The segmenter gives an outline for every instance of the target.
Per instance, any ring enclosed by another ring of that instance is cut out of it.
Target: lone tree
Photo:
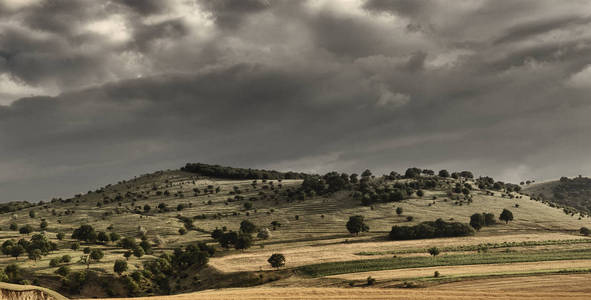
[[[276,254],[272,254],[269,258],[268,261],[273,268],[279,268],[285,265],[286,260],[283,254],[278,253],[274,253]]]
[[[128,270],[128,268],[127,261],[125,260],[119,259],[115,261],[114,266],[114,272],[116,272],[120,277],[122,273]]]
[[[401,207],[397,207],[396,210],[397,215],[401,215],[403,212],[403,208]]]
[[[513,215],[511,211],[507,209],[503,209],[502,213],[500,215],[499,219],[506,222],[507,225],[509,223],[507,222],[514,220]]]
[[[428,249],[429,254],[433,256],[436,256],[440,254],[440,250],[436,247],[432,247]]]
[[[485,218],[482,214],[478,213],[476,213],[472,215],[470,219],[470,224],[475,230],[479,231],[485,224]]]
[[[364,223],[364,217],[360,215],[355,215],[357,216],[351,216],[346,224],[346,227],[349,232],[353,234],[357,235],[361,232],[365,232],[369,231],[369,226]]]

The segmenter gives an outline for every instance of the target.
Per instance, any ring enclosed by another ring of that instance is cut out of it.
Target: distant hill
[[[591,212],[591,178],[579,176],[580,177],[571,178],[563,177],[559,180],[540,183],[530,185],[524,188],[524,192],[539,200],[552,204],[558,207],[562,207],[566,210],[576,210],[581,213],[590,214]]]

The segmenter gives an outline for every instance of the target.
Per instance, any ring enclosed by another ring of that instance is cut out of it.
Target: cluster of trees
[[[402,226],[394,225],[388,237],[392,240],[403,240],[418,239],[442,237],[449,237],[473,235],[474,231],[468,224],[457,222],[446,222],[441,219],[437,219],[436,221],[423,222],[417,225],[411,226]]]
[[[480,177],[476,179],[476,183],[480,189],[490,189],[500,191],[498,190],[503,190],[503,189],[508,192],[520,192],[521,190],[521,186],[514,184],[509,183],[505,183],[501,181],[496,181],[492,178],[487,176],[485,177]]]
[[[194,272],[206,265],[210,256],[214,254],[215,249],[203,243],[191,244],[185,247],[175,248],[172,254],[163,253],[159,258],[144,263],[144,270],[135,276],[131,276],[136,283],[142,281],[149,280],[162,294],[168,294],[172,291],[170,284],[177,278],[181,277],[183,273],[185,273],[190,270]]]
[[[308,176],[307,174],[294,172],[282,172],[271,170],[250,169],[229,167],[199,163],[187,163],[181,170],[201,175],[219,178],[238,179],[302,179]]]
[[[21,239],[17,241],[11,239],[4,242],[1,247],[2,254],[13,256],[16,260],[17,258],[26,252],[31,260],[39,260],[43,256],[47,255],[53,251],[58,250],[58,245],[54,242],[49,241],[45,235],[41,234],[36,234],[31,237],[31,240]]]
[[[552,186],[550,195],[546,195],[545,198],[551,202],[564,206],[571,207],[588,214],[591,212],[591,202],[587,200],[591,198],[591,178],[579,176],[573,178],[561,177],[558,183]]]
[[[212,238],[219,242],[220,246],[227,249],[233,246],[235,249],[242,250],[247,249],[251,247],[253,242],[252,234],[257,231],[257,226],[251,222],[247,220],[243,220],[240,225],[240,229],[238,232],[230,231],[226,231],[223,229],[216,228],[212,233]]]
[[[475,230],[479,231],[482,227],[494,225],[496,222],[495,217],[493,213],[474,213],[470,218],[470,224]]]

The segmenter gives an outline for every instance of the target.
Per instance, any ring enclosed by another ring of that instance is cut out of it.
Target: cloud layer
[[[395,0],[300,1],[276,0],[212,1],[203,0],[151,1],[119,0],[106,1],[10,0],[0,4],[0,200],[41,200],[56,196],[66,196],[149,171],[178,167],[189,161],[321,172],[332,170],[358,172],[368,167],[377,173],[413,167],[467,169],[504,180],[545,179],[591,173],[588,155],[591,107],[588,96],[591,89],[591,5],[586,1],[557,2],[549,0],[514,1],[472,0],[455,2]]]

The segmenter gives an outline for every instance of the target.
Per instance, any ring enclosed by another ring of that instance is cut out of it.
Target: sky
[[[591,5],[590,1],[520,0],[333,0],[215,0],[1,0],[0,5],[0,201],[26,200],[36,201],[72,195],[152,171],[178,168],[191,161],[235,166],[324,173],[332,170],[351,173],[371,169],[375,175],[412,167],[472,171],[476,174],[510,182],[554,179],[562,176],[591,175]]]

